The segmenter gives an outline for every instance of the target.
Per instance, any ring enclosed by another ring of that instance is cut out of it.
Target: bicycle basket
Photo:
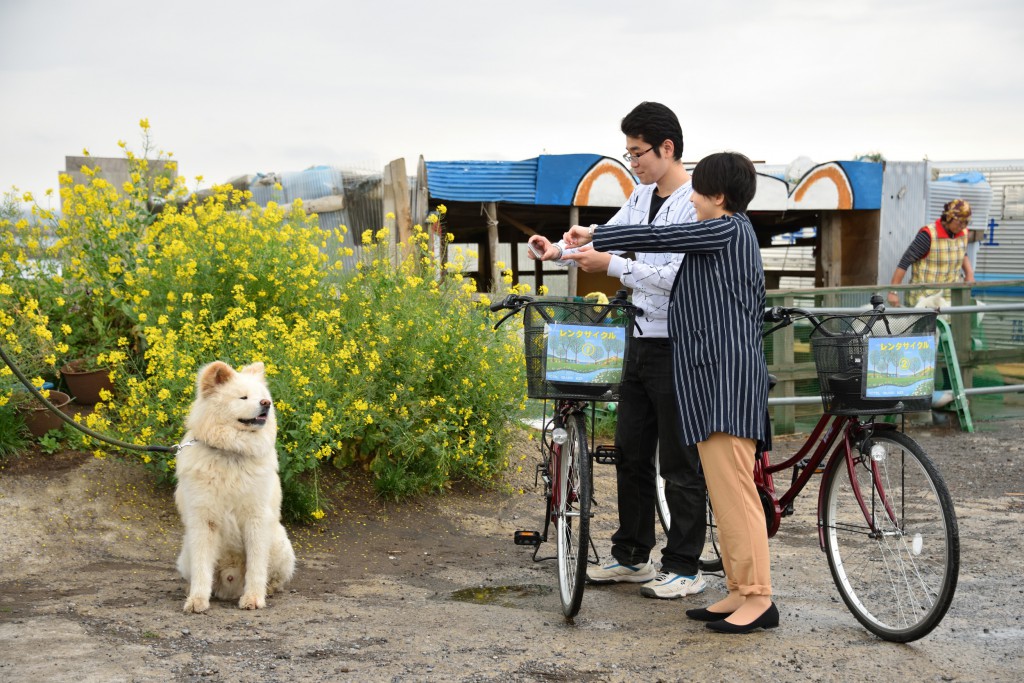
[[[632,335],[633,320],[621,306],[594,303],[574,298],[537,300],[527,305],[524,311],[524,336],[528,391],[529,398],[617,401],[621,379],[625,371],[628,345]]]
[[[936,314],[932,312],[888,313],[877,314],[868,310],[863,314],[826,317],[811,333],[810,344],[818,376],[824,412],[835,415],[888,414],[930,410],[934,388]]]

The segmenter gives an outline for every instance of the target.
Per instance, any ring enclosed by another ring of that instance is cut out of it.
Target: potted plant
[[[110,378],[114,355],[118,349],[121,338],[130,335],[130,322],[120,306],[115,302],[108,301],[108,295],[88,290],[81,285],[72,283],[68,288],[66,315],[62,328],[69,351],[68,360],[60,367],[60,374],[68,391],[79,404],[92,405],[102,400],[101,391],[113,392],[114,386]]]
[[[60,371],[68,390],[79,404],[92,405],[102,400],[101,391],[105,390],[109,392],[113,392],[113,384],[110,379],[110,368],[106,366],[100,366],[86,358],[79,358],[65,364]]]
[[[12,401],[16,407],[16,411],[22,418],[32,436],[41,437],[51,430],[60,428],[64,421],[50,409],[26,391],[19,390],[12,393]],[[42,393],[53,406],[68,415],[68,407],[71,402],[71,397],[61,391],[43,389]]]

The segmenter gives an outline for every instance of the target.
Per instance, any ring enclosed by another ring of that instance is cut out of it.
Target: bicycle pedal
[[[797,476],[799,475],[799,471],[808,468],[810,464],[809,458],[804,458],[796,465],[797,471]],[[822,474],[824,471],[824,464],[820,463],[814,470],[813,474]],[[794,477],[794,483],[796,478]]]
[[[617,464],[619,459],[619,449],[613,445],[598,445],[593,454],[594,461],[600,464]]]
[[[514,542],[516,545],[539,546],[543,540],[540,531],[534,531],[518,530],[514,532]]]

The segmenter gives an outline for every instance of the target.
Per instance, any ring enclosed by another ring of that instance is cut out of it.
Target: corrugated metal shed
[[[606,206],[618,208],[627,197],[636,181],[620,161],[593,154],[567,154],[563,155],[545,155],[521,161],[425,161],[429,197],[438,200],[473,202],[496,202],[528,205],[561,206]]]
[[[932,172],[935,177],[972,171],[982,172],[991,187],[992,191],[991,207],[986,227],[986,238],[982,243],[977,257],[976,280],[1024,279],[1024,160],[990,161],[932,162]]]
[[[889,283],[902,255],[913,239],[916,232],[926,223],[929,172],[928,161],[910,162],[888,161],[885,165],[882,188],[880,221],[878,283],[885,285]],[[903,282],[910,282],[908,277]]]
[[[484,202],[508,202],[522,204],[535,204],[537,190],[538,158],[519,161],[426,161],[428,193],[433,198],[451,201]]]
[[[346,268],[354,268],[360,249],[359,237],[364,230],[377,230],[384,224],[381,196],[381,174],[369,174],[343,170],[332,166],[319,165],[297,172],[288,172],[277,174],[257,174],[251,178],[249,187],[257,204],[265,207],[270,200],[284,205],[301,198],[304,202],[330,197],[342,197],[341,209],[330,211],[318,211],[318,219],[321,228],[330,231],[331,235],[327,241],[327,249],[330,254],[344,262]],[[334,231],[344,224],[349,230],[340,242],[334,235]],[[345,256],[342,252],[343,247],[353,248],[354,256]]]
[[[986,239],[982,244],[976,263],[976,279],[980,281],[1024,278],[1024,211],[1014,211],[1012,198],[1020,191],[1024,197],[1024,160],[948,162],[886,162],[883,181],[879,276],[880,284],[888,282],[901,255],[921,227],[937,218],[943,204],[953,198],[962,197],[971,202],[975,211],[971,226],[986,227]],[[972,171],[980,172],[988,182],[974,186],[968,184],[944,182],[940,178]]]
[[[988,223],[990,219],[993,194],[991,185],[983,179],[979,182],[957,182],[942,179],[953,176],[943,176],[938,180],[934,180],[929,183],[929,194],[926,221],[933,222],[940,218],[944,205],[949,202],[956,199],[963,199],[968,201],[972,209],[971,228],[983,229]]]

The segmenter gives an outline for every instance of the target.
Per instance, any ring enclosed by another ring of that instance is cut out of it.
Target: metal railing
[[[1017,293],[1024,284],[1024,280],[950,285],[953,305],[933,310],[949,320],[959,368],[963,377],[966,396],[1024,392],[1024,384],[1007,383],[997,386],[973,386],[974,371],[984,366],[1023,364],[1021,370],[1024,375],[1024,299]],[[778,378],[778,384],[768,400],[776,434],[795,432],[798,406],[820,405],[821,401],[817,388],[817,373],[804,339],[800,338],[799,326],[791,326],[778,331],[764,341],[770,372]],[[889,286],[876,285],[809,290],[775,290],[768,293],[767,306],[801,307],[817,314],[855,314],[864,312],[872,294],[883,294],[890,289],[905,292],[926,287],[913,285]],[[972,302],[971,293],[973,288],[984,289],[985,295]],[[945,359],[939,355],[936,369],[945,367]],[[1008,292],[1006,296],[999,296],[1004,289]],[[908,309],[891,308],[895,311]]]

